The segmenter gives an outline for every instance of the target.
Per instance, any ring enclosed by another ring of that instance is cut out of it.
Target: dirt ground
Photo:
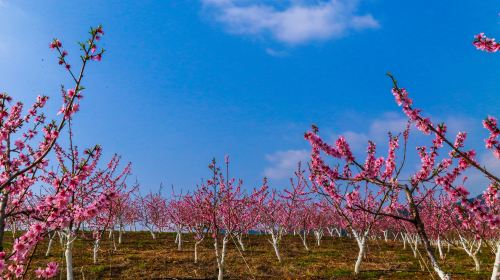
[[[246,252],[241,252],[236,249],[235,243],[230,242],[226,262],[225,279],[436,279],[438,277],[422,270],[418,259],[415,259],[409,247],[405,251],[401,242],[370,241],[366,257],[363,262],[360,275],[354,277],[353,270],[358,248],[355,241],[347,238],[338,238],[324,237],[321,246],[317,247],[311,235],[309,242],[310,252],[305,250],[298,236],[286,236],[281,242],[282,263],[278,263],[267,237],[262,235],[245,236]],[[75,279],[214,279],[218,274],[211,240],[207,239],[199,246],[199,260],[197,264],[194,263],[193,239],[188,235],[183,235],[184,242],[182,251],[178,251],[174,241],[175,235],[171,233],[160,233],[155,241],[148,232],[125,232],[122,243],[114,250],[112,239],[104,238],[99,254],[98,264],[94,264],[92,258],[92,240],[76,240],[74,251]],[[473,261],[457,248],[452,248],[446,259],[441,262],[445,271],[450,272],[454,279],[488,279],[492,269],[493,257],[485,247],[480,254],[482,262],[482,273],[475,273]],[[60,275],[55,279],[65,279],[65,270],[62,250],[58,240],[54,240],[54,245],[49,257],[45,256],[47,242],[38,245],[30,271],[39,266],[43,266],[49,261],[56,261],[60,263]]]

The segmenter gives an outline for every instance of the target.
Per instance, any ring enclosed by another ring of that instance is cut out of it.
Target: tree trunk
[[[243,239],[243,234],[237,234],[237,240],[240,246],[242,251],[246,251],[245,244],[244,246]]]
[[[304,229],[303,234],[299,234],[300,237],[302,241],[304,248],[305,246],[306,251],[309,251],[310,250],[307,244],[307,230],[306,232]]]
[[[224,267],[225,263],[225,256],[227,248],[228,237],[229,236],[225,235],[222,240],[222,248],[223,249],[219,250],[218,245],[218,240],[216,236],[214,244],[217,262],[218,270],[218,280],[223,280]]]
[[[282,263],[281,262],[282,260],[280,255],[279,248],[279,243],[278,236],[276,236],[274,232],[271,231],[271,239],[270,243],[271,243],[275,252],[276,258],[277,256],[278,262]]]
[[[482,244],[482,240],[476,241],[477,240],[470,241],[460,235],[459,236],[461,245],[464,250],[467,254],[467,255],[473,259],[475,265],[475,269],[478,273],[480,270],[480,263],[478,257],[477,259],[477,255],[480,249]]]
[[[96,264],[97,262],[98,252],[100,245],[100,239],[96,239],[94,242],[93,253],[93,263]]]
[[[444,272],[440,267],[435,257],[431,246],[424,228],[423,224],[418,220],[416,224],[417,228],[417,230],[421,239],[430,262],[434,270],[438,275],[441,280],[447,280],[451,279],[449,275]]]
[[[182,233],[183,232],[179,231],[177,233],[177,246],[178,244],[177,249],[178,251],[182,251]]]
[[[121,244],[122,244],[122,237],[124,230],[124,228],[121,224],[119,230],[118,243]]]
[[[355,264],[354,271],[355,275],[359,274],[362,261],[365,256],[366,243],[366,239],[369,233],[369,231],[364,232],[362,236],[361,236],[353,229],[352,228],[352,233],[358,245],[359,250],[358,252],[358,256]]]
[[[49,233],[49,238],[48,245],[45,255],[45,256],[49,256],[50,254],[51,249],[53,242],[54,237],[55,235],[55,231],[51,236]]]
[[[278,260],[279,263],[280,261],[280,264],[282,260],[280,254],[278,245],[274,240],[272,243],[276,256]]]
[[[360,273],[360,269],[363,258],[365,254],[366,242],[366,237],[364,236],[362,237],[356,237],[356,239],[359,249],[358,256],[355,264],[354,271],[354,272],[356,275]]]
[[[71,239],[71,237],[68,233],[65,247],[65,254],[66,270],[67,280],[74,280],[73,267],[73,253],[72,255],[73,242]]]
[[[471,256],[474,262],[475,266],[475,271],[478,272],[480,271],[480,262],[477,256],[478,255],[473,255]]]
[[[497,247],[495,256],[495,260],[492,273],[491,280],[496,280],[500,279],[500,242],[497,242]]]
[[[440,258],[440,259],[444,259],[444,255],[443,253],[441,241],[439,235],[437,241],[438,242],[436,242]]]
[[[435,257],[427,235],[425,231],[425,228],[419,214],[419,211],[413,197],[412,191],[406,186],[405,191],[406,195],[410,209],[410,211],[414,219],[414,225],[421,240],[423,244],[429,260],[435,272],[437,273],[441,280],[449,280],[450,276],[443,271],[440,267]]]
[[[319,247],[321,244],[321,240],[324,235],[324,233],[322,229],[319,229],[314,232],[316,238],[317,246]]]
[[[195,242],[194,249],[194,263],[197,263],[198,261],[198,245],[204,240],[202,239],[200,240]]]

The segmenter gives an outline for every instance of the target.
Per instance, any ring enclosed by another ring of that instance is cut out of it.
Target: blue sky
[[[60,38],[74,60],[77,53],[76,41],[85,37],[89,26],[102,24],[106,33],[103,44],[107,51],[102,62],[92,64],[84,84],[87,88],[75,128],[80,146],[102,143],[107,157],[116,151],[133,164],[134,174],[146,189],[157,189],[160,182],[187,191],[208,174],[207,165],[213,156],[222,159],[225,154],[231,155],[233,175],[242,178],[248,187],[257,185],[265,175],[271,177],[271,183],[277,187],[285,186],[295,162],[307,158],[308,145],[302,138],[311,123],[317,124],[325,137],[343,134],[356,143],[363,143],[369,138],[384,140],[385,130],[398,128],[403,117],[393,101],[390,82],[385,76],[386,71],[393,72],[414,97],[416,104],[438,120],[450,121],[454,128],[471,131],[479,148],[485,132],[480,129],[480,120],[488,114],[499,116],[500,56],[476,51],[471,45],[473,35],[479,32],[500,36],[498,3],[494,1],[440,1],[429,4],[422,1],[338,1],[322,0],[312,1],[215,0],[153,1],[24,1],[0,0],[0,88],[16,98],[25,101],[33,100],[39,92],[51,96],[49,114],[59,108],[59,85],[72,86],[66,74],[57,64],[55,56],[48,48],[48,42],[55,37]],[[363,150],[363,144],[354,145]]]

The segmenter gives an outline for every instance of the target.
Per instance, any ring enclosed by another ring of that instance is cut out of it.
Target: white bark
[[[461,245],[464,250],[467,254],[467,255],[473,259],[475,266],[475,270],[479,272],[480,270],[480,263],[478,258],[477,255],[480,249],[482,244],[482,240],[476,241],[478,240],[468,240],[460,235],[459,236]]]
[[[225,235],[222,240],[222,249],[219,249],[218,244],[218,240],[219,239],[215,238],[214,243],[216,257],[218,269],[218,280],[223,280],[224,267],[225,263],[225,256],[227,248],[228,237],[229,236]]]
[[[96,264],[97,262],[98,252],[100,245],[100,239],[96,239],[94,242],[93,251],[93,263]]]
[[[149,230],[151,235],[154,240],[156,239],[156,235],[154,231],[151,229]]]
[[[71,240],[71,236],[68,235],[67,238],[65,246],[65,254],[66,270],[67,280],[74,280],[73,267],[73,256],[72,252],[73,244],[73,240]]]
[[[182,251],[182,242],[183,244],[182,237],[182,233],[181,231],[177,231],[177,235],[176,242],[178,246],[177,245],[177,250],[180,251]]]
[[[194,263],[197,263],[198,261],[198,246],[203,240],[204,239],[199,239],[201,240],[196,241],[194,247]]]
[[[280,262],[282,261],[279,250],[279,238],[276,233],[273,232],[275,231],[270,230],[271,237],[271,241],[269,241],[272,245],[275,252],[275,254],[278,260],[278,262]]]
[[[118,243],[121,244],[122,242],[122,237],[125,229],[124,228],[121,224],[119,230]]]
[[[393,240],[396,241],[397,241],[399,234],[399,232],[395,233],[393,233]]]
[[[497,247],[495,256],[495,260],[492,273],[491,280],[496,280],[500,279],[500,241],[498,242],[497,243]]]
[[[357,242],[359,250],[358,252],[358,256],[355,264],[354,271],[356,275],[360,273],[360,269],[363,258],[365,255],[366,243],[366,239],[367,237],[369,232],[367,230],[361,237],[355,230],[351,230]]]
[[[300,237],[302,241],[304,248],[305,246],[306,251],[309,251],[310,250],[307,244],[307,231],[304,230],[302,234],[299,234]]]
[[[45,256],[49,256],[50,254],[51,249],[53,242],[54,237],[56,233],[54,232],[51,236],[49,233],[49,238],[47,250]]]
[[[440,258],[440,259],[444,259],[444,256],[442,248],[441,240],[439,236],[438,237],[437,242],[436,242]]]
[[[324,234],[322,229],[318,229],[320,230],[315,230],[314,233],[316,240],[316,245],[319,247],[321,243],[321,240]]]
[[[418,235],[410,236],[412,235],[407,234],[406,235],[408,242],[409,245],[413,253],[415,259],[416,258],[417,260],[418,256],[418,242],[419,240]]]
[[[246,251],[245,244],[244,246],[243,239],[243,234],[241,233],[236,235],[237,239],[237,240],[240,246],[242,251]]]

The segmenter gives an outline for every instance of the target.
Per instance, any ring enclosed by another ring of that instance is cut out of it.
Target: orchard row
[[[61,88],[62,106],[55,120],[48,120],[42,111],[48,100],[47,96],[39,96],[34,104],[28,109],[5,93],[0,94],[0,274],[3,279],[21,278],[34,272],[38,278],[51,278],[59,274],[59,264],[51,262],[42,268],[30,268],[34,252],[42,240],[49,239],[48,253],[54,236],[59,236],[64,247],[66,277],[73,280],[73,244],[83,233],[92,232],[94,241],[94,261],[97,261],[102,236],[108,230],[119,230],[119,244],[126,228],[137,226],[150,231],[153,239],[161,231],[176,231],[178,248],[182,250],[183,234],[192,233],[195,238],[193,262],[198,262],[197,247],[204,239],[212,239],[220,280],[224,277],[228,241],[238,240],[237,250],[245,251],[244,234],[259,234],[268,239],[277,261],[281,262],[280,248],[283,237],[288,234],[299,235],[306,251],[312,237],[318,246],[324,234],[353,237],[359,246],[353,273],[360,273],[368,239],[396,239],[412,249],[416,258],[424,255],[426,265],[441,279],[451,279],[451,273],[442,269],[440,262],[445,256],[442,246],[453,246],[463,249],[475,264],[476,271],[482,269],[476,254],[483,249],[490,253],[493,266],[491,280],[498,280],[500,267],[500,179],[493,169],[478,162],[475,150],[466,147],[467,132],[449,135],[446,124],[434,122],[415,106],[406,89],[401,87],[391,73],[392,94],[409,121],[405,130],[388,133],[387,151],[381,157],[375,142],[369,141],[364,155],[358,158],[359,151],[352,151],[348,141],[341,135],[333,144],[323,140],[316,125],[304,135],[311,148],[310,161],[298,165],[287,187],[281,191],[271,188],[265,178],[262,186],[252,190],[230,176],[228,156],[220,167],[213,159],[209,166],[211,176],[190,192],[165,198],[160,194],[143,194],[136,185],[126,183],[132,168],[130,164],[120,164],[120,157],[116,155],[106,164],[101,164],[101,146],[81,150],[74,144],[71,126],[84,94],[83,82],[86,68],[92,61],[101,61],[104,51],[97,45],[104,33],[101,27],[91,28],[89,38],[80,44],[81,52],[78,71],[68,61],[68,53],[57,38],[49,46],[58,54],[58,60],[73,81],[71,88]],[[492,152],[494,160],[500,160],[500,131],[495,117],[487,116],[482,123],[487,134],[484,145],[486,152]],[[495,41],[481,34],[475,37],[473,44],[480,50],[495,52],[500,48]],[[466,177],[472,171],[485,182],[484,186],[472,186],[483,191],[478,195],[471,195]],[[427,144],[411,148],[410,131],[426,135]],[[4,233],[9,230],[22,233],[7,247]],[[416,171],[409,160],[411,151],[421,160]]]

